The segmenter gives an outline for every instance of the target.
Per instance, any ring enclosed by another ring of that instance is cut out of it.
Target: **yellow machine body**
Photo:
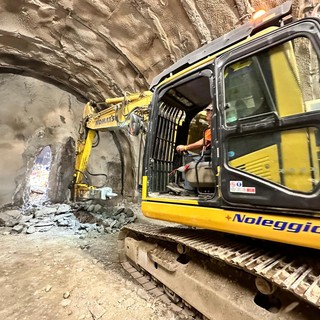
[[[278,141],[256,149],[243,155],[212,168],[216,175],[217,185],[215,191],[209,191],[207,195],[183,196],[167,192],[161,185],[161,180],[167,180],[165,175],[156,175],[156,171],[165,170],[170,159],[165,159],[154,152],[150,143],[148,174],[143,178],[142,210],[144,215],[150,218],[168,221],[190,226],[208,229],[250,237],[319,249],[320,245],[320,201],[317,209],[309,209],[307,202],[314,197],[320,181],[319,170],[320,155],[319,150],[319,132],[316,124],[296,126],[284,131],[281,126],[283,119],[297,119],[310,111],[308,105],[320,105],[318,101],[319,97],[313,97],[312,101],[304,101],[302,85],[304,80],[300,78],[297,60],[294,54],[293,41],[289,40],[268,50],[269,68],[272,78],[268,80],[273,84],[272,91],[278,112],[269,112],[269,131],[275,130]],[[274,194],[281,190],[287,194],[296,193],[305,197],[304,207],[295,207],[285,205],[283,209],[278,204],[274,204],[271,196],[268,204],[259,204],[258,196],[257,205],[249,201],[251,194],[256,193],[256,187],[245,189],[242,185],[243,181],[230,181],[230,189],[226,193],[234,195],[237,191],[236,187],[231,190],[231,183],[238,183],[240,192],[245,192],[237,203],[230,201],[226,206],[221,206],[219,200],[223,195],[222,189],[226,187],[223,174],[226,167],[233,174],[237,172],[245,173],[245,177],[259,177],[271,191],[270,185],[275,185]],[[166,78],[157,85],[156,90],[166,92],[170,98],[162,98],[163,104],[170,103],[173,98],[177,99],[176,103],[186,103],[181,109],[182,114],[188,107],[192,108],[192,103],[187,101],[188,92],[182,90],[173,94],[176,82],[177,92],[183,85],[183,79],[188,77],[192,80],[191,74],[198,72],[199,78],[203,69],[216,61],[221,55],[264,37],[279,29],[271,27],[257,33],[253,36],[221,50]],[[239,62],[229,63],[224,68],[224,82],[232,72],[240,72],[250,68],[254,63],[255,55],[252,59],[244,56]],[[230,150],[218,141],[213,142],[220,146],[214,155],[229,154]],[[254,129],[245,127],[243,119],[239,119],[238,130],[248,130],[248,138]],[[226,112],[219,107],[214,110],[218,118],[225,119],[219,113]],[[235,134],[226,142],[226,146],[233,140],[235,145],[239,139]],[[187,116],[176,122],[178,131],[181,127]],[[224,93],[216,91],[215,97],[218,99]],[[257,126],[263,127],[263,121],[257,122]],[[159,128],[159,141],[163,139]],[[207,200],[211,192],[213,200]],[[269,134],[267,130],[262,130],[264,135]],[[155,164],[157,155],[160,160]],[[240,95],[232,91],[231,95]],[[173,140],[175,146],[180,143]],[[300,46],[299,39],[295,45]],[[276,129],[271,128],[274,122]],[[220,130],[218,125],[214,130]],[[317,106],[313,111],[318,112]],[[218,136],[217,131],[212,132]],[[227,122],[222,126],[226,127]]]

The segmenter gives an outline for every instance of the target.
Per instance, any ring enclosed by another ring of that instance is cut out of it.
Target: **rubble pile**
[[[59,227],[74,231],[75,234],[85,234],[92,231],[111,233],[118,231],[124,225],[135,221],[136,215],[132,209],[123,207],[104,208],[100,204],[96,204],[91,201],[77,203],[72,205],[66,204],[51,204],[39,206],[32,206],[27,209],[11,208],[7,208],[0,210],[0,226],[5,228],[4,233],[8,234],[21,233],[31,234],[37,232],[44,232],[48,231],[54,227]]]

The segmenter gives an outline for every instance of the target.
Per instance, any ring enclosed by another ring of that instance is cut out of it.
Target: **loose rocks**
[[[0,212],[0,227],[7,227],[6,232],[9,226],[9,232],[13,234],[23,233],[30,234],[37,232],[45,232],[54,227],[59,227],[68,229],[73,231],[77,234],[82,235],[94,231],[101,233],[113,233],[117,231],[124,225],[135,221],[136,215],[132,209],[123,207],[105,207],[101,204],[88,201],[89,202],[77,203],[71,205],[63,203],[62,204],[46,205],[33,207],[26,210],[7,210]]]

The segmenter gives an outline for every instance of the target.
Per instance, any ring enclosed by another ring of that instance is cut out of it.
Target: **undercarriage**
[[[160,296],[165,293],[179,309],[182,305],[185,310],[196,310],[189,318],[197,318],[200,314],[203,319],[235,319],[240,320],[257,319],[261,320],[268,319],[317,319],[320,315],[320,275],[319,254],[313,250],[267,242],[200,229],[133,224],[125,227],[121,230],[119,237],[120,259],[124,266],[145,289]]]

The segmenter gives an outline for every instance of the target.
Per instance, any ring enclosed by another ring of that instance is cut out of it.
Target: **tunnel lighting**
[[[52,154],[50,146],[45,146],[41,151],[36,157],[29,177],[28,186],[27,196],[28,204],[33,205],[41,205],[47,200],[49,177],[51,166],[52,158]]]
[[[265,14],[267,12],[264,10],[257,10],[259,11],[255,11],[252,16],[252,20],[256,20]]]

